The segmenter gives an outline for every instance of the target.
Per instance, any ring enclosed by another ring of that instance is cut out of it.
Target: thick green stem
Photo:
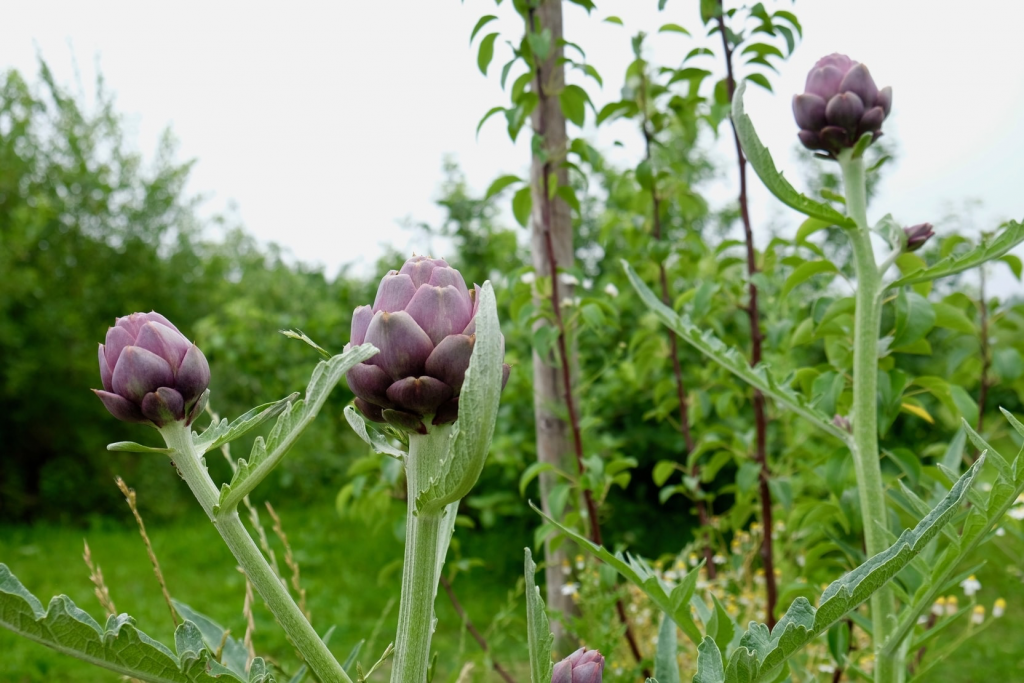
[[[838,156],[843,175],[848,214],[857,223],[857,228],[848,230],[853,252],[857,278],[854,344],[853,391],[853,452],[865,537],[867,556],[873,556],[886,550],[889,544],[885,533],[887,518],[884,488],[879,459],[877,416],[878,345],[880,332],[881,300],[881,277],[871,244],[870,230],[866,214],[867,198],[863,158],[854,158],[849,150]],[[874,642],[880,646],[891,629],[891,617],[896,613],[892,589],[885,585],[872,596],[871,603]],[[897,657],[880,657],[876,662],[876,683],[902,681],[905,664]]]
[[[323,683],[352,683],[350,679],[299,609],[286,588],[275,574],[245,529],[235,509],[214,511],[220,494],[194,447],[189,429],[182,423],[174,423],[163,428],[161,432],[168,446],[175,451],[172,457],[173,462],[251,582],[312,670]]]
[[[430,479],[442,474],[442,462],[448,455],[451,426],[435,427],[429,435],[410,435],[406,469],[408,500],[405,549],[399,618],[394,659],[391,678],[392,683],[426,683],[430,659],[430,644],[434,626],[434,606],[444,553],[450,540],[450,534],[442,531],[446,515],[455,515],[454,507],[440,510],[416,510],[417,495],[426,488]]]

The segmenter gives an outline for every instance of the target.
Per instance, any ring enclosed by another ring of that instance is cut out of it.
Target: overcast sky
[[[7,0],[0,30],[0,69],[14,67],[34,77],[40,53],[64,83],[75,83],[75,62],[88,92],[98,67],[117,97],[138,148],[150,158],[162,131],[170,127],[181,142],[181,157],[198,159],[189,190],[209,196],[205,211],[219,212],[234,204],[244,225],[259,238],[283,244],[300,260],[322,264],[333,274],[342,263],[370,264],[387,242],[407,251],[425,247],[399,226],[405,217],[437,223],[442,213],[435,207],[443,156],[452,155],[466,171],[471,186],[480,192],[500,173],[522,173],[528,166],[528,135],[511,145],[498,116],[475,137],[476,122],[490,107],[507,103],[495,73],[509,54],[502,41],[522,31],[506,2],[495,11],[493,0],[416,0],[268,3],[182,0],[164,4],[100,0]],[[968,216],[968,226],[991,230],[1003,219],[1024,217],[1024,68],[1018,32],[1024,20],[1024,1],[974,0],[968,4],[927,0],[807,0],[776,5],[798,13],[807,37],[774,80],[777,96],[752,87],[747,107],[762,138],[791,179],[798,179],[790,101],[815,59],[837,50],[869,65],[879,85],[894,87],[894,112],[884,127],[899,144],[899,162],[892,167],[871,218],[890,212],[904,224],[940,219],[972,198],[985,202]],[[566,3],[565,37],[581,45],[605,79],[603,91],[588,83],[597,107],[617,97],[631,55],[629,37],[641,29],[653,34],[665,22],[679,23],[701,36],[696,0],[671,0],[660,14],[655,0],[600,0],[592,16]],[[467,38],[478,17],[487,12],[503,16],[487,28],[503,32],[489,79],[480,74]],[[632,126],[618,123],[597,133],[585,131],[603,150],[622,140],[613,157],[634,165],[641,150]],[[756,225],[797,223],[797,218],[771,201],[755,178],[752,211]],[[650,40],[653,61],[674,65],[695,43],[670,32]],[[720,202],[734,192],[727,177],[708,194]],[[621,16],[626,27],[601,22],[608,14]],[[731,160],[727,139],[714,152]]]

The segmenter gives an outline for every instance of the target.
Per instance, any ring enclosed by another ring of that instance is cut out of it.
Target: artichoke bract
[[[906,243],[906,251],[911,252],[920,249],[934,234],[933,225],[929,223],[916,224],[916,225],[904,228],[907,240]]]
[[[581,648],[558,663],[554,666],[552,676],[552,683],[601,683],[605,661],[603,656],[596,650],[588,650]]]
[[[157,312],[134,314],[116,319],[115,326],[108,329],[104,344],[99,344],[98,357],[103,390],[93,390],[113,416],[123,421],[150,424],[159,428],[169,423],[185,420],[189,425],[202,410],[202,398],[211,380],[209,365],[202,351],[185,337],[170,321]]]
[[[800,129],[798,136],[802,144],[809,149],[824,152],[833,158],[844,148],[853,148],[864,133],[872,133],[872,141],[880,137],[882,123],[890,113],[892,102],[892,90],[890,86],[879,90],[866,66],[838,53],[821,58],[807,76],[804,93],[793,97],[793,113]]]
[[[389,271],[380,282],[374,304],[356,307],[352,316],[350,347],[368,342],[380,350],[378,354],[348,371],[346,377],[350,388],[356,396],[355,405],[367,419],[392,425],[403,430],[424,434],[428,432],[427,421],[436,426],[457,420],[459,397],[475,342],[475,319],[479,298],[479,287],[469,291],[461,274],[442,259],[413,256],[397,271]],[[503,387],[511,368],[503,363]]]

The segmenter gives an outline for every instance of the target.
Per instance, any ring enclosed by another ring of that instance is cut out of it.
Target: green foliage
[[[526,547],[525,552],[524,567],[528,641],[531,679],[532,683],[548,683],[551,679],[553,666],[551,655],[554,643],[554,637],[550,630],[545,605],[534,579],[536,568],[530,549]]]
[[[378,350],[370,344],[364,344],[349,349],[327,361],[321,361],[315,368],[303,399],[288,403],[287,410],[283,410],[266,440],[258,436],[248,460],[239,459],[230,482],[221,486],[218,508],[228,511],[233,510],[276,466],[320,411],[331,391],[345,373],[354,366],[377,354]]]
[[[0,624],[20,635],[72,656],[123,675],[155,683],[208,683],[224,676],[251,683],[272,683],[273,677],[268,675],[262,659],[254,660],[247,678],[218,663],[204,642],[201,630],[187,619],[175,631],[176,655],[168,648],[136,629],[134,619],[125,614],[110,617],[103,627],[64,595],[54,597],[46,609],[21,583],[4,564],[0,564]]]

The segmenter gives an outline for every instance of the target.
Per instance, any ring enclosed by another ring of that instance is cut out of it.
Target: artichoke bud
[[[148,424],[159,428],[173,422],[184,421],[189,425],[202,411],[210,378],[209,365],[201,350],[191,342],[165,317],[155,312],[134,314],[116,319],[115,326],[108,329],[104,343],[99,345],[98,357],[103,390],[93,390],[111,414],[123,421]]]
[[[458,416],[458,401],[476,339],[475,319],[478,303],[478,286],[469,291],[461,274],[442,259],[413,256],[397,271],[389,271],[381,280],[373,305],[357,306],[352,317],[350,345],[373,344],[381,352],[368,360],[353,367],[346,376],[350,388],[356,396],[355,406],[368,420],[388,423],[407,432],[426,434],[430,426],[454,422]],[[503,387],[511,368],[503,363]]]
[[[581,648],[553,666],[552,683],[601,683],[605,661],[603,656],[596,650],[588,650]]]
[[[798,136],[802,144],[809,149],[823,152],[834,158],[843,148],[853,148],[861,136],[870,133],[873,141],[881,135],[881,126],[891,110],[892,90],[888,87],[879,90],[866,66],[838,53],[824,57],[818,61],[807,76],[804,93],[793,97],[793,112],[799,130]]]
[[[904,232],[906,236],[906,245],[905,250],[909,252],[915,251],[919,249],[934,235],[933,226],[929,223],[923,223],[904,228]]]

